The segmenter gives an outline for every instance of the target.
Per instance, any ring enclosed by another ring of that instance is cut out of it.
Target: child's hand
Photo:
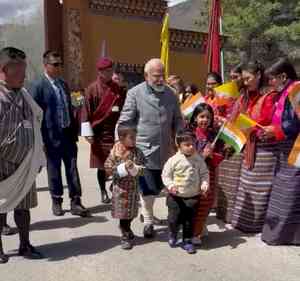
[[[200,189],[202,194],[205,196],[206,196],[209,189],[209,185],[208,182],[204,181],[205,182],[202,182]]]
[[[128,171],[129,170],[133,169],[134,165],[134,162],[131,160],[127,160],[125,163],[125,167]]]
[[[211,144],[207,144],[204,149],[202,153],[203,157],[206,158],[212,155],[213,149],[213,148]]]

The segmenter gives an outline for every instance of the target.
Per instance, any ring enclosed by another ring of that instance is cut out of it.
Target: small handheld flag
[[[250,128],[258,126],[259,127],[263,129],[263,126],[262,126],[252,119],[245,114],[241,113],[240,113],[238,117],[235,119],[234,124],[235,126],[241,130],[245,130]]]
[[[223,126],[220,130],[219,134],[218,135],[220,139],[232,146],[237,153],[240,153],[246,143],[247,140],[246,137],[241,130],[233,125],[232,123],[228,122],[223,125]]]
[[[205,100],[200,92],[199,93],[195,95],[185,102],[183,104],[181,107],[181,111],[184,117],[185,117],[188,119],[190,119],[192,115],[195,108],[201,103],[205,103]]]

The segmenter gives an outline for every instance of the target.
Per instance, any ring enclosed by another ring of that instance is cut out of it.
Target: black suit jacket
[[[76,142],[78,140],[76,123],[74,117],[72,108],[70,92],[68,87],[66,83],[60,78],[60,82],[63,87],[67,97],[69,108],[68,108],[71,121],[70,127],[63,130],[59,124],[57,109],[57,101],[55,92],[50,82],[44,74],[40,79],[34,81],[30,87],[29,91],[32,96],[38,104],[42,109],[44,114],[42,125],[42,134],[44,143],[46,148],[57,147],[61,144],[62,137],[67,134],[68,138],[72,141]]]

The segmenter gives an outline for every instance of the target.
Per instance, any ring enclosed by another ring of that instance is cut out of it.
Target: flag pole
[[[220,56],[221,64],[221,73],[222,79],[224,82],[225,78],[224,62],[224,57],[223,46],[221,46]],[[220,36],[223,36],[223,28],[222,19],[222,15],[220,15]],[[222,43],[222,40],[221,41]]]
[[[217,135],[212,143],[213,148],[214,147],[220,135],[224,129],[225,126],[227,122],[227,120],[226,120],[221,127]]]

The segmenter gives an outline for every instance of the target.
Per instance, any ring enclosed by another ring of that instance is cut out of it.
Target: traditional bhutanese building
[[[168,8],[167,1],[157,0],[45,0],[45,15],[46,49],[55,49],[63,53],[65,69],[65,77],[73,90],[81,89],[87,86],[96,76],[95,62],[99,56],[104,55],[111,57],[132,84],[137,83],[143,79],[143,69],[145,62],[151,58],[160,56],[160,36],[163,18]],[[170,74],[178,74],[187,82],[191,82],[203,85],[207,69],[205,62],[205,43],[208,35],[204,32],[194,31],[170,28]]]

